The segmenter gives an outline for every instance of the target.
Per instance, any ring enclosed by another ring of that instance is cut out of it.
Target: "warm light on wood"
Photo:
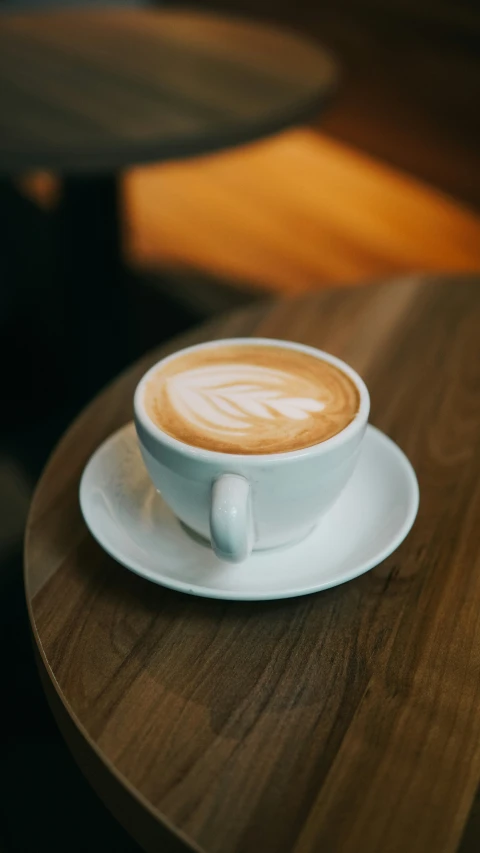
[[[196,267],[227,279],[244,280],[272,290],[299,292],[316,288],[328,282],[348,283],[385,274],[416,270],[474,270],[480,268],[480,219],[440,193],[360,153],[306,128],[264,142],[223,154],[177,163],[132,170],[126,181],[129,258],[136,264],[152,267],[162,264]]]

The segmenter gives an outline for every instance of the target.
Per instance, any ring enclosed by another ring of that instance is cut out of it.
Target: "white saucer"
[[[300,543],[289,548],[256,553],[239,566],[221,562],[206,544],[193,538],[178,521],[151,484],[139,452],[133,424],[129,424],[109,438],[93,455],[85,468],[80,485],[80,503],[85,522],[100,545],[121,564],[151,581],[186,593],[220,599],[257,600],[278,599],[313,593],[345,582],[371,569],[394,551],[407,535],[416,517],[419,499],[417,479],[410,463],[397,445],[374,427],[368,426],[360,459],[351,480],[335,505],[311,534]]]

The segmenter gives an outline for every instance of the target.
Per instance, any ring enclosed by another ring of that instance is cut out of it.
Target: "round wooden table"
[[[77,760],[106,803],[147,851],[192,849],[206,853],[316,853],[320,850],[348,853],[469,853],[480,848],[478,789],[480,778],[480,557],[478,527],[480,515],[480,278],[453,278],[437,280],[406,279],[383,286],[335,292],[250,309],[216,321],[139,362],[95,400],[70,429],[51,458],[34,497],[26,534],[26,593],[40,671],[54,713]],[[405,543],[379,567],[345,585],[310,597],[267,603],[237,603],[196,599],[151,584],[114,563],[91,538],[79,513],[78,488],[81,471],[97,445],[132,416],[132,393],[140,375],[157,357],[182,345],[220,336],[271,335],[321,347],[349,361],[365,377],[372,396],[371,420],[403,447],[417,471],[421,494],[419,517]]]
[[[60,345],[80,361],[76,381],[89,374],[98,376],[102,366],[106,378],[119,363],[118,349],[125,346],[130,322],[128,307],[121,294],[125,276],[121,261],[120,171],[128,166],[202,154],[264,137],[315,116],[336,84],[337,67],[330,55],[312,40],[281,29],[201,12],[107,9],[31,12],[20,14],[0,13],[0,175],[9,177],[33,169],[52,170],[62,177],[61,195],[54,215],[55,249],[54,273],[59,275],[68,331]],[[12,204],[6,204],[5,216],[12,216]]]

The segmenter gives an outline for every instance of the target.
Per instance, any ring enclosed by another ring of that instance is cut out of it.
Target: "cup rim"
[[[142,377],[136,387],[134,394],[134,410],[135,418],[152,439],[193,459],[214,462],[255,462],[265,464],[301,458],[306,456],[321,455],[345,443],[364,427],[368,421],[370,406],[370,396],[365,382],[353,368],[341,359],[317,348],[293,341],[272,338],[254,337],[216,339],[182,348],[156,362]],[[146,411],[144,403],[144,393],[147,382],[159,368],[182,354],[205,349],[212,349],[230,344],[235,345],[245,345],[278,346],[303,352],[328,362],[339,368],[355,383],[360,395],[360,403],[358,411],[351,422],[339,432],[323,441],[304,448],[289,451],[261,454],[245,454],[211,450],[190,445],[172,436],[153,423]]]

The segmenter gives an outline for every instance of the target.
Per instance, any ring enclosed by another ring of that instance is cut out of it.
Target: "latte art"
[[[207,348],[183,354],[161,366],[147,385],[145,400],[147,411],[154,423],[175,438],[198,447],[232,453],[271,453],[303,448],[327,439],[348,425],[358,410],[359,396],[356,386],[342,371],[329,363],[301,351],[276,346],[230,345]]]
[[[273,419],[279,416],[293,420],[305,420],[312,412],[321,411],[325,404],[311,397],[289,397],[291,376],[281,371],[241,363],[237,365],[221,365],[199,368],[179,374],[166,381],[166,388],[170,402],[180,416],[199,428],[221,436],[226,432],[240,436],[255,428],[258,419]]]

